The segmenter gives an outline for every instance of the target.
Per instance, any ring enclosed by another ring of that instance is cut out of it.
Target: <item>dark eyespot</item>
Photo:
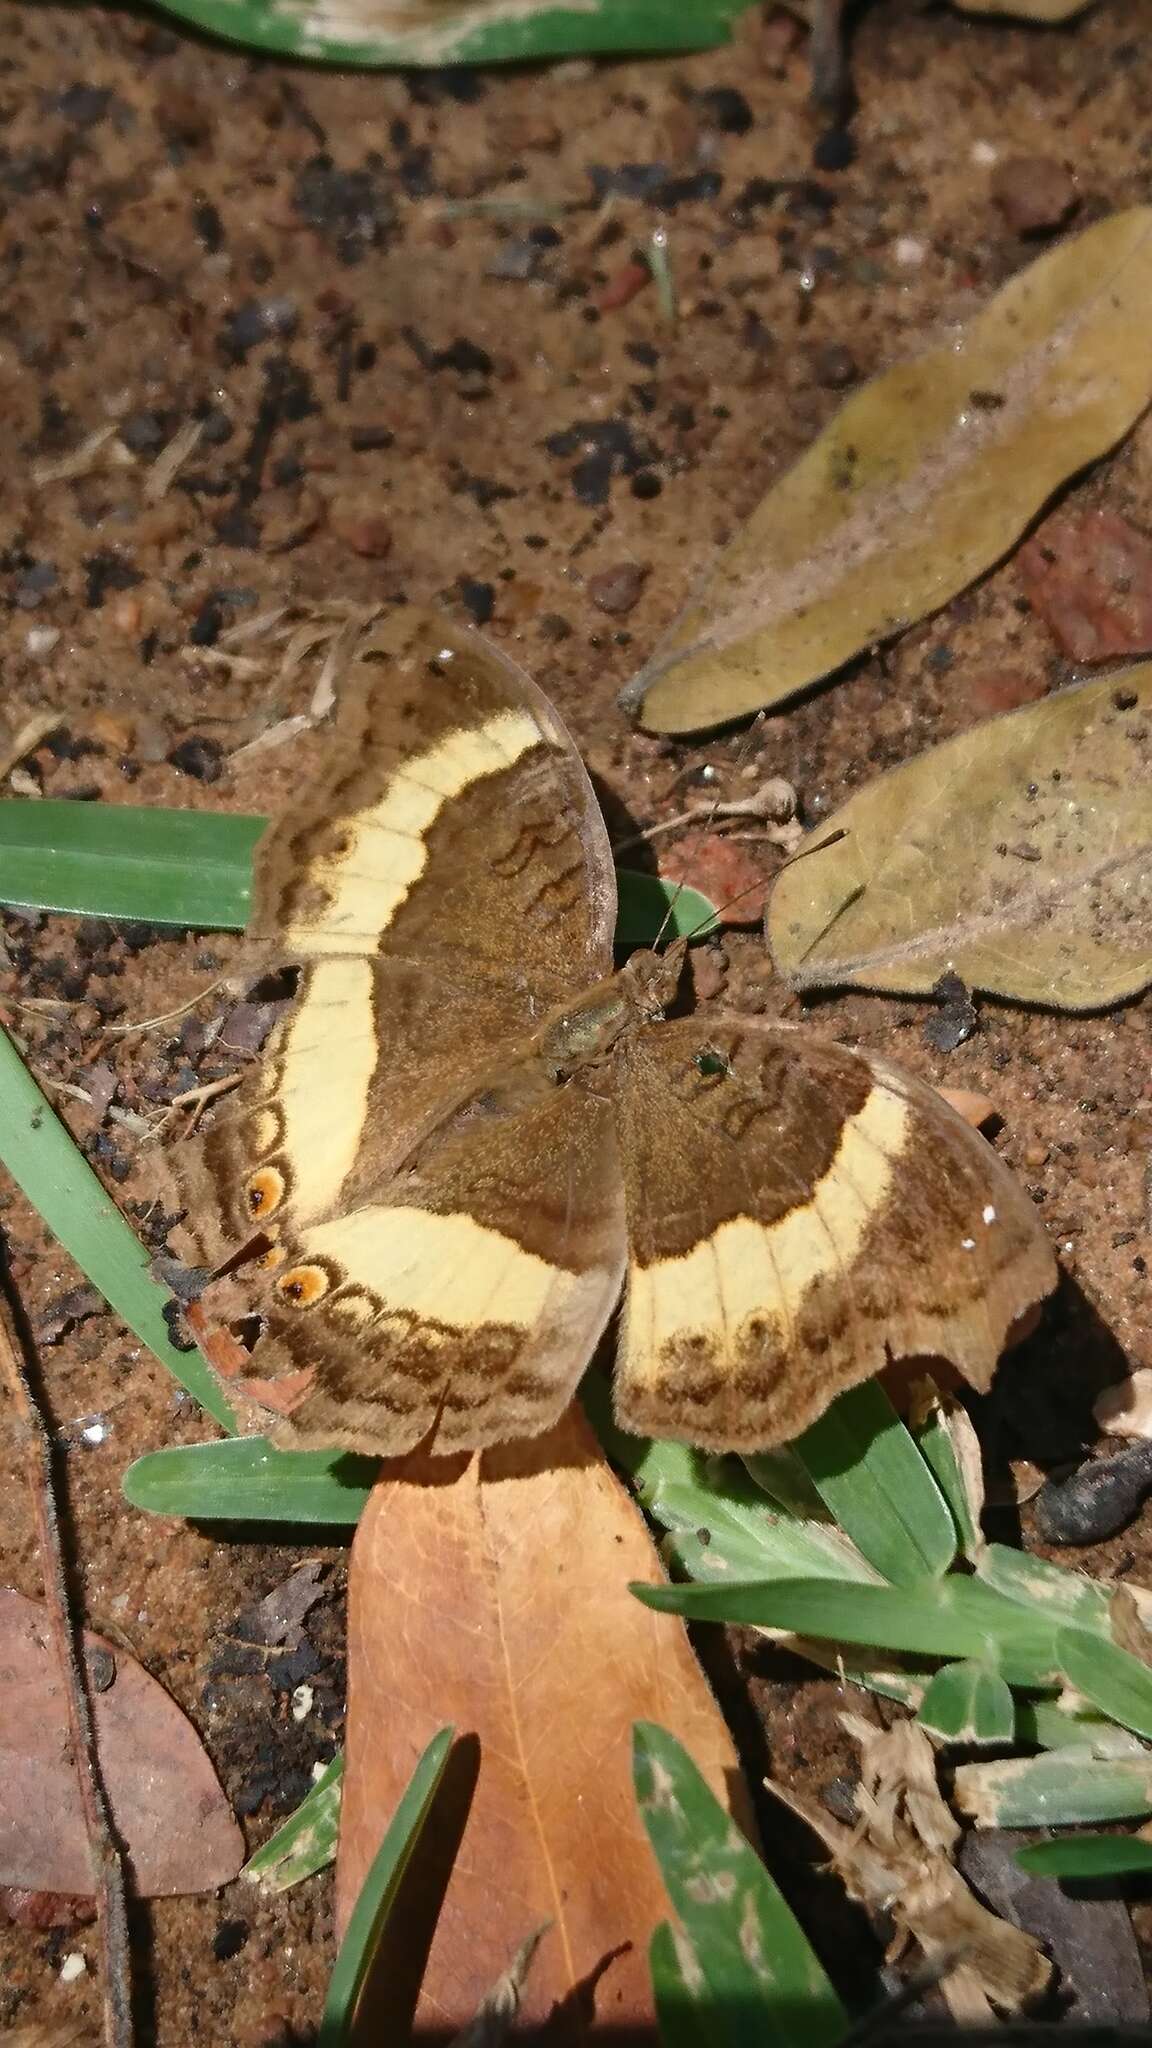
[[[331,1283],[328,1273],[319,1265],[298,1265],[288,1269],[276,1283],[277,1293],[297,1307],[307,1308],[316,1304],[327,1292]]]
[[[262,1221],[274,1214],[283,1202],[286,1191],[284,1176],[275,1167],[265,1166],[254,1172],[247,1181],[245,1191],[248,1209],[251,1216]]]

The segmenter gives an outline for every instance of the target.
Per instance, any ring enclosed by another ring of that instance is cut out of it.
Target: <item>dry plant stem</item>
[[[70,1736],[88,1837],[102,1951],[103,2038],[107,2048],[132,2048],[133,2038],[129,1933],[123,1863],[99,1766],[86,1673],[68,1606],[67,1578],[52,1479],[52,1452],[49,1434],[31,1388],[6,1282],[0,1297],[0,1373],[11,1389],[20,1428],[40,1554],[50,1632],[64,1687]]]

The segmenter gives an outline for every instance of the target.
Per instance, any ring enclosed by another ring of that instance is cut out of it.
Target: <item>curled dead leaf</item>
[[[1152,396],[1152,331],[1145,314],[1152,280],[1152,208],[1138,207],[1109,217],[1052,249],[1007,283],[966,329],[854,393],[795,467],[772,488],[713,566],[661,645],[620,700],[653,732],[697,731],[785,701],[872,644],[888,639],[936,609],[1004,555],[1058,485],[1121,438]]]
[[[773,890],[766,931],[778,967],[794,988],[856,986],[887,992],[930,994],[942,972],[955,971],[970,988],[1069,1010],[1101,1008],[1139,992],[1152,976],[1152,663],[1067,689],[946,741],[866,785],[810,837],[811,853],[781,871]]]
[[[844,1715],[844,1724],[861,1748],[861,1783],[856,1793],[857,1825],[847,1829],[814,1803],[770,1781],[773,1792],[807,1821],[829,1850],[832,1865],[851,1897],[872,1911],[890,1913],[897,1930],[891,1952],[898,1954],[913,1939],[928,1958],[951,1962],[941,1986],[953,2016],[962,2024],[987,2024],[995,2011],[1018,2013],[1045,1989],[1052,1971],[1035,1941],[991,1912],[974,1897],[952,1860],[961,1829],[937,1789],[935,1757],[926,1733],[913,1721],[902,1721],[885,1731],[853,1715]]]

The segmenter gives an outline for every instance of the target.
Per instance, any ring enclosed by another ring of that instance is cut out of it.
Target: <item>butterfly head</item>
[[[659,1020],[674,1000],[680,983],[687,950],[687,939],[678,938],[662,952],[643,948],[633,953],[622,970],[620,979],[628,984],[631,1004],[645,1022]]]

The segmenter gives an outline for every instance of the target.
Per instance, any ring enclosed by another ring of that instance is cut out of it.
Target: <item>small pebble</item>
[[[1139,1441],[1108,1457],[1087,1462],[1069,1480],[1048,1482],[1034,1500],[1037,1531],[1046,1542],[1062,1545],[1098,1543],[1114,1535],[1132,1521],[1152,1488],[1152,1441]]]
[[[694,95],[694,102],[704,124],[723,133],[744,135],[753,127],[753,115],[745,96],[736,87],[718,86],[700,91]]]
[[[219,779],[222,772],[222,749],[218,741],[205,735],[191,735],[167,754],[167,761],[181,772],[206,783],[213,783]]]
[[[812,370],[818,384],[827,389],[842,389],[854,382],[859,374],[856,360],[849,348],[840,343],[828,343],[815,348],[811,355]]]
[[[940,977],[931,992],[941,1003],[941,1010],[925,1022],[924,1040],[937,1050],[945,1053],[954,1051],[978,1030],[979,1019],[969,992],[959,976],[950,972]]]
[[[363,499],[341,498],[334,501],[329,511],[329,526],[335,537],[360,557],[381,560],[391,552],[393,538],[391,526],[372,502]]]
[[[63,1984],[71,1984],[84,1977],[87,1970],[86,1958],[79,1952],[72,1952],[63,1958],[59,1972],[59,1981]]]
[[[588,579],[587,588],[588,596],[597,608],[612,616],[624,615],[631,611],[638,601],[650,571],[650,565],[629,561],[624,561],[595,573]]]
[[[490,623],[495,611],[495,593],[493,585],[485,581],[462,576],[457,580],[456,589],[460,602],[470,615],[476,625],[482,627]]]
[[[1053,232],[1063,226],[1079,203],[1074,179],[1066,167],[1055,158],[1036,155],[1008,157],[996,167],[990,181],[991,195],[1011,230],[1023,237]]]

